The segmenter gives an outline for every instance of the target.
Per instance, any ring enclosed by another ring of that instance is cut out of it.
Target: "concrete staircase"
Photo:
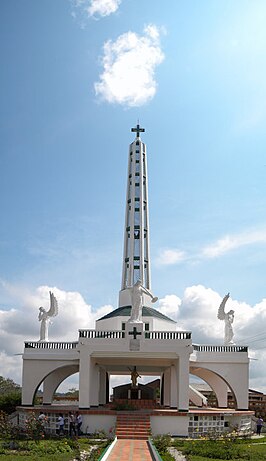
[[[118,439],[130,439],[147,440],[150,435],[150,418],[149,414],[144,413],[124,412],[117,415],[116,428],[116,435]]]

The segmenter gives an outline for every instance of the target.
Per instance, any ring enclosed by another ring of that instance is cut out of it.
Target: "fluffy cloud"
[[[156,83],[154,78],[155,68],[163,61],[164,57],[160,47],[160,30],[154,25],[148,25],[144,30],[144,34],[141,36],[133,32],[128,32],[119,36],[116,41],[108,40],[103,46],[104,54],[102,61],[104,70],[100,76],[100,80],[94,84],[96,96],[110,103],[117,103],[122,105],[131,107],[143,105],[153,98],[156,92]]]
[[[78,10],[82,11],[82,14],[89,17],[94,16],[99,16],[101,17],[108,16],[113,13],[114,13],[118,10],[120,3],[121,5],[122,0],[72,0],[72,4],[73,8],[72,14],[75,18]]]
[[[121,0],[91,0],[90,3],[89,7],[87,9],[89,16],[94,16],[92,15],[98,14],[101,16],[107,16],[115,12],[118,8],[121,2]]]
[[[184,261],[188,261],[194,263],[204,259],[218,258],[218,257],[242,247],[257,244],[266,244],[266,229],[263,229],[255,231],[246,231],[238,234],[230,235],[225,235],[214,242],[205,246],[194,254],[188,254],[181,250],[174,248],[164,249],[160,250],[156,260],[157,265],[173,265]]]
[[[186,253],[177,249],[164,249],[166,250],[162,250],[156,260],[157,265],[172,265],[178,263],[182,261],[186,258]]]
[[[266,243],[266,229],[261,231],[256,231],[246,232],[235,235],[228,235],[220,239],[216,242],[210,245],[205,247],[202,251],[202,256],[209,258],[217,257],[237,248],[248,245],[258,243]]]
[[[181,299],[175,295],[166,295],[165,297],[159,300],[159,310],[165,315],[176,321],[178,317],[180,305],[181,305]]]

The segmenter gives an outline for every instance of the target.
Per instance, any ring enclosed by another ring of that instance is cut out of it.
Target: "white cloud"
[[[197,263],[203,259],[209,259],[218,257],[242,247],[257,244],[266,244],[266,229],[262,229],[257,231],[249,230],[236,234],[226,235],[200,249],[198,253],[192,254],[188,254],[181,250],[174,248],[165,249],[160,251],[156,261],[157,265],[172,265],[187,261],[191,263]]]
[[[82,14],[88,17],[96,16],[104,17],[116,12],[121,4],[122,0],[72,0],[73,11],[72,12],[72,16],[76,18],[78,9],[82,12]]]
[[[157,265],[172,265],[178,263],[182,261],[186,258],[186,254],[182,251],[177,249],[164,249],[166,250],[162,250],[156,260]]]
[[[178,317],[180,305],[181,305],[181,299],[175,295],[166,295],[165,297],[159,300],[159,310],[165,315],[176,321]]]
[[[107,16],[117,11],[121,2],[121,0],[91,0],[87,10],[89,16],[94,16],[92,15],[98,14],[101,16]]]
[[[116,41],[108,40],[104,45],[104,55],[102,61],[104,69],[99,81],[94,84],[96,95],[105,101],[131,107],[141,106],[153,98],[156,92],[157,85],[154,77],[155,67],[163,61],[164,55],[160,47],[160,30],[154,25],[148,25],[144,30],[144,34],[141,36],[133,32],[128,32],[119,36]]]
[[[238,248],[244,246],[252,244],[261,243],[266,243],[266,230],[260,231],[254,231],[242,233],[235,235],[228,235],[220,239],[216,242],[202,249],[202,256],[209,258],[212,258],[220,256],[230,251]]]

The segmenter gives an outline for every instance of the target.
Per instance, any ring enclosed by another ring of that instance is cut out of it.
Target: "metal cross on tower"
[[[136,137],[139,137],[139,133],[141,132],[145,132],[145,129],[144,128],[140,128],[140,126],[138,123],[137,126],[135,128],[131,128],[131,132],[136,132],[136,134],[137,132]]]

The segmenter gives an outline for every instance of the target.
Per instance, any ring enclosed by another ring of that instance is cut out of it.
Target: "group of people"
[[[82,417],[80,413],[79,412],[73,413],[74,412],[69,412],[68,417],[69,435],[70,437],[74,435],[74,436],[78,435],[79,436],[81,435]],[[60,414],[58,418],[59,430],[59,435],[64,435],[65,429],[65,419],[63,415],[64,414]]]
[[[82,417],[80,413],[78,412],[74,413],[70,411],[67,418],[68,422],[68,428],[69,436],[80,436],[82,433],[81,429],[82,423]],[[58,434],[61,435],[65,435],[65,428],[66,420],[63,414],[61,412],[57,420],[58,426]],[[44,431],[46,430],[49,423],[48,419],[45,413],[41,412],[38,418],[43,427]]]

